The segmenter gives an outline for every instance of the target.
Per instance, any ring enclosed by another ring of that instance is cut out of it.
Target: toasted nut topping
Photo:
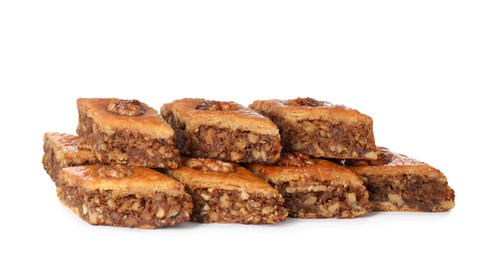
[[[119,115],[126,116],[139,116],[144,114],[145,110],[141,104],[140,101],[136,100],[132,99],[134,100],[119,100],[111,103],[108,107],[108,111]]]
[[[192,159],[188,159],[185,163],[185,166],[189,167],[196,170],[215,172],[224,172],[226,173],[235,171],[235,164],[218,160],[211,159],[205,158],[190,158]]]
[[[115,165],[117,166],[105,166],[99,169],[96,173],[98,177],[102,177],[105,178],[109,177],[114,178],[120,178],[127,177],[133,175],[133,173],[130,169],[125,166],[119,165]]]
[[[315,165],[315,162],[308,156],[301,153],[283,153],[277,163],[280,166],[291,166],[302,167],[311,165]]]
[[[233,102],[216,101],[212,101],[208,100],[210,101],[203,101],[195,108],[198,110],[218,111],[235,111],[240,109],[239,105]]]
[[[316,100],[312,98],[300,98],[300,97],[295,99],[289,100],[287,101],[287,105],[294,106],[307,106],[314,107],[323,106],[324,104],[324,102]]]

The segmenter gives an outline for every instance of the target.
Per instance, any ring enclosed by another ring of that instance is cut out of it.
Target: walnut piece
[[[96,173],[98,177],[109,178],[120,178],[127,177],[133,175],[133,173],[128,167],[121,165],[118,165],[114,166],[105,166],[99,169]]]
[[[289,100],[287,101],[287,105],[294,106],[307,106],[314,107],[323,106],[324,104],[324,102],[316,100],[312,98],[300,98],[300,97],[295,99]]]
[[[315,162],[308,156],[304,154],[300,153],[283,153],[277,163],[280,166],[289,166],[302,167],[311,165],[315,165]]]
[[[144,114],[145,110],[143,106],[141,105],[140,101],[134,99],[132,100],[119,100],[111,103],[108,107],[108,111],[119,115],[126,116],[139,116]]]
[[[71,146],[76,147],[81,150],[90,150],[92,149],[90,145],[85,139],[81,138],[79,138],[72,140],[70,143]]]
[[[233,163],[225,162],[218,160],[203,158],[190,158],[192,159],[188,159],[185,163],[185,166],[189,167],[193,169],[202,171],[219,172],[224,172],[226,173],[235,171],[235,166]]]
[[[389,193],[388,195],[388,199],[394,204],[395,204],[399,207],[401,207],[404,203],[404,201],[401,195],[397,194]]]
[[[215,101],[203,101],[195,108],[198,110],[218,111],[235,111],[240,109],[239,105],[233,102]]]
[[[346,166],[379,166],[386,165],[392,162],[394,158],[393,159],[393,154],[390,154],[378,153],[371,151],[373,152],[368,152],[362,156],[368,160],[345,160],[344,162]]]

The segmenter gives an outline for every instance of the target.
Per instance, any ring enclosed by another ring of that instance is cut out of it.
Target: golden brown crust
[[[420,174],[446,181],[446,177],[437,169],[427,164],[408,157],[401,154],[395,153],[384,147],[378,147],[379,155],[378,160],[346,160],[345,163],[351,169],[355,172],[361,175],[385,175],[387,174],[393,176],[407,174]]]
[[[256,100],[248,107],[256,111],[262,111],[267,112],[271,111],[290,121],[296,122],[300,120],[327,120],[331,119],[340,122],[345,122],[349,124],[366,123],[372,123],[372,119],[368,116],[354,109],[349,108],[342,105],[336,105],[329,102],[319,101],[319,103],[315,105],[298,105],[291,102],[295,100],[285,100],[274,99],[270,100]]]
[[[234,102],[222,101],[228,108],[224,110],[214,110],[204,109],[202,106],[207,102],[220,102],[204,99],[200,99],[184,98],[186,99],[176,100],[171,103],[164,104],[161,109],[161,113],[163,117],[167,117],[167,114],[171,113],[185,125],[186,129],[192,131],[199,128],[201,126],[214,126],[217,128],[226,128],[232,130],[250,131],[255,133],[269,135],[279,135],[278,128],[267,118],[254,111],[240,105]]]
[[[128,129],[133,132],[139,132],[153,137],[168,138],[174,135],[174,132],[167,122],[159,116],[157,111],[146,104],[141,102],[141,105],[143,109],[143,114],[135,116],[120,115],[109,111],[109,106],[114,103],[120,100],[116,98],[79,98],[77,101],[77,106],[79,111],[86,111],[86,115],[92,119],[97,124],[101,126],[103,131],[112,133],[117,129]]]
[[[119,166],[87,166],[71,167],[62,169],[60,175],[61,180],[71,186],[76,186],[88,190],[112,190],[124,194],[128,193],[137,194],[142,194],[154,192],[162,192],[171,196],[179,196],[184,194],[184,186],[180,183],[169,177],[154,170],[141,167],[130,167],[117,165]],[[119,172],[124,170],[125,171],[129,170],[131,174],[120,177],[106,177],[102,175],[102,171],[114,171]]]
[[[249,192],[264,194],[278,194],[278,192],[273,188],[261,179],[255,176],[248,170],[236,164],[231,164],[235,167],[233,172],[208,171],[198,170],[186,166],[176,169],[172,169],[168,170],[168,174],[174,178],[187,185],[192,189],[199,188],[211,188],[227,190],[243,190]],[[188,160],[188,158],[184,158],[183,160]]]
[[[315,163],[312,165],[307,165],[303,167],[293,166],[264,165],[262,164],[252,164],[248,167],[257,175],[266,180],[270,180],[274,183],[279,183],[304,180],[304,179],[311,180],[315,180],[321,182],[330,182],[337,185],[352,186],[362,186],[362,181],[354,172],[344,167],[328,161],[320,159],[312,159]]]
[[[81,137],[73,135],[62,133],[53,132],[49,132],[44,134],[44,143],[48,146],[52,148],[55,153],[57,161],[70,161],[76,163],[82,163],[87,161],[91,161],[98,162],[90,147]]]

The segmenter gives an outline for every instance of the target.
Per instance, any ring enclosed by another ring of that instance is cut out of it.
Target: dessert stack
[[[60,201],[89,224],[145,228],[158,228],[193,221],[203,223],[232,223],[255,224],[277,223],[285,220],[287,216],[299,218],[352,218],[361,216],[373,211],[424,211],[431,212],[446,211],[454,207],[454,194],[442,172],[426,164],[375,145],[372,119],[356,110],[309,98],[299,98],[291,100],[261,100],[253,102],[248,108],[234,102],[187,98],[164,104],[160,112],[137,100],[125,100],[113,98],[79,98],[77,102],[79,117],[76,135],[52,132],[44,134],[43,166],[55,184]]]

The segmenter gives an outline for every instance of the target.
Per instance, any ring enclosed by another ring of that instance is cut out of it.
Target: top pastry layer
[[[378,147],[379,155],[377,160],[346,160],[344,161],[347,166],[355,172],[361,175],[381,175],[386,174],[391,175],[414,174],[419,174],[430,177],[442,179],[446,179],[444,175],[437,169],[427,164],[408,157],[401,154],[395,153],[384,147]]]
[[[179,196],[184,194],[184,186],[180,183],[171,178],[152,169],[141,167],[130,167],[121,165],[111,166],[105,166],[98,165],[94,166],[83,166],[63,168],[60,174],[60,179],[61,183],[65,183],[71,186],[76,186],[88,190],[112,190],[114,195],[123,194],[150,194],[156,192],[161,192],[173,196]]]
[[[164,104],[161,109],[161,113],[164,118],[168,118],[172,113],[177,121],[178,119],[181,124],[185,126],[187,130],[195,130],[202,126],[214,126],[218,128],[225,128],[234,130],[249,131],[260,134],[271,135],[279,135],[279,130],[269,119],[235,102],[223,101],[215,101],[203,99],[198,99],[184,98],[186,99],[176,100],[170,103]]]
[[[50,146],[53,150],[57,160],[61,161],[65,160],[66,161],[82,162],[83,161],[97,161],[97,159],[91,150],[90,146],[84,141],[81,137],[63,133],[51,132],[44,134],[44,143]]]
[[[275,165],[252,164],[250,165],[250,169],[259,176],[274,183],[279,183],[297,181],[308,182],[315,181],[332,183],[337,185],[352,186],[362,186],[362,181],[354,172],[344,167],[326,160],[311,158],[304,155],[287,153],[282,155],[279,161]],[[306,158],[301,158],[302,156]]]
[[[336,105],[329,102],[320,101],[310,98],[296,98],[298,99],[284,100],[273,99],[271,100],[261,100],[255,101],[248,107],[264,115],[268,115],[269,114],[293,122],[304,120],[319,120],[343,122],[350,124],[365,123],[369,124],[372,123],[372,118],[354,109],[349,108],[342,105]]]
[[[90,118],[105,132],[112,133],[119,129],[127,129],[133,132],[139,132],[157,138],[169,138],[174,135],[174,131],[166,121],[159,116],[157,111],[146,104],[135,100],[122,100],[115,98],[79,98],[77,101],[78,110]]]
[[[174,169],[168,170],[169,175],[192,188],[208,188],[228,190],[234,190],[266,194],[266,195],[277,194],[279,193],[263,180],[255,176],[248,170],[236,164],[211,159],[183,158],[185,166],[178,169]]]

